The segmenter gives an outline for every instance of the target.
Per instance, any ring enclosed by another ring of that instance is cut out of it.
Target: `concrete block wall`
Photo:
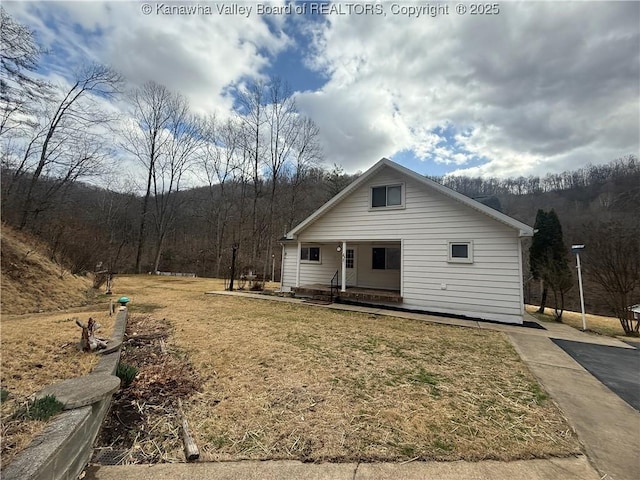
[[[1,477],[6,480],[76,480],[92,455],[93,444],[110,406],[112,395],[108,395],[92,405],[65,411],[56,417],[30,445],[16,457],[8,467],[2,471]],[[120,356],[120,348],[117,351],[104,355],[89,376],[100,373],[115,374]],[[128,314],[126,308],[118,311],[111,342],[119,344],[123,340]]]

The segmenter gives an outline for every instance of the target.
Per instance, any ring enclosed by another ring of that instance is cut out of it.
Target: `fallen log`
[[[180,398],[178,400],[178,413],[182,428],[183,435],[182,436],[184,447],[185,456],[187,461],[196,461],[199,457],[199,452],[198,448],[189,432],[189,428],[187,420],[182,408],[182,402]]]

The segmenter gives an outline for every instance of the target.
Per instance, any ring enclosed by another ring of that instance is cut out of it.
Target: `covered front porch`
[[[397,304],[402,302],[402,284],[401,280],[402,250],[402,241],[360,241],[310,242],[291,242],[284,246],[283,267],[285,271],[283,278],[288,277],[291,291],[299,295],[314,296],[339,297],[356,301]]]

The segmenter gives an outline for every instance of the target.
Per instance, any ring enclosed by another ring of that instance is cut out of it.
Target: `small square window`
[[[300,260],[310,262],[320,262],[320,247],[302,247],[301,250]]]
[[[465,241],[463,242],[448,242],[448,261],[452,263],[473,263],[473,253],[472,249],[473,245],[471,241]]]
[[[454,258],[468,258],[468,244],[452,244],[451,247],[451,257]]]

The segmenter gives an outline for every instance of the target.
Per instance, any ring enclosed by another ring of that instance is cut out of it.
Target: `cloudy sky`
[[[66,78],[75,67],[90,60],[108,64],[122,73],[133,87],[152,79],[186,95],[196,111],[226,113],[234,106],[234,90],[243,82],[280,76],[294,89],[299,109],[314,120],[320,128],[327,165],[340,164],[347,172],[363,171],[385,155],[422,174],[437,175],[458,172],[475,175],[514,176],[555,172],[608,161],[629,154],[638,154],[640,147],[640,3],[635,1],[498,2],[484,13],[473,3],[389,1],[335,5],[317,2],[297,3],[285,9],[288,2],[276,1],[244,2],[42,1],[3,2],[4,8],[19,21],[31,27],[48,54],[43,60],[43,74],[54,79]]]

